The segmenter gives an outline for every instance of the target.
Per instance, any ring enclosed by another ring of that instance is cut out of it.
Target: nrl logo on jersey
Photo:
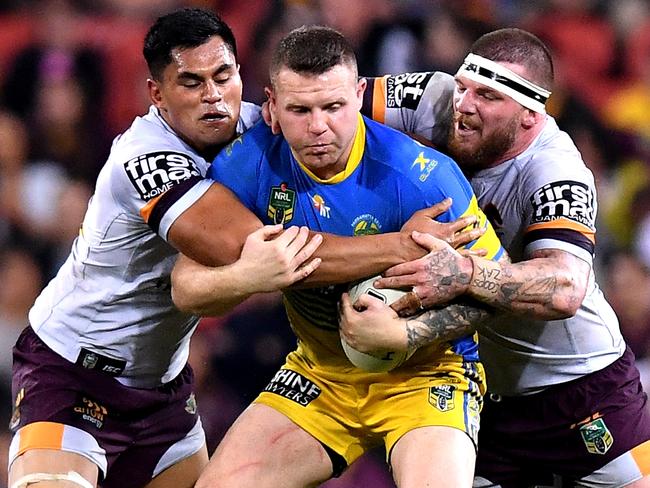
[[[267,211],[267,216],[271,219],[274,224],[285,224],[292,220],[295,206],[296,195],[294,190],[289,189],[287,184],[283,182],[280,186],[272,187],[270,191],[269,201]]]
[[[424,72],[422,73],[410,73],[388,76],[386,80],[386,103],[388,108],[404,108],[416,110],[424,93],[424,89],[434,73],[430,72]]]
[[[123,165],[129,179],[143,200],[148,201],[162,194],[174,186],[193,177],[202,177],[195,162],[188,156],[182,153],[167,151],[160,151],[142,155],[128,161]]]
[[[584,443],[589,453],[603,455],[610,449],[613,444],[613,437],[602,418],[598,418],[579,427],[579,430]]]
[[[580,182],[566,180],[549,183],[540,188],[532,195],[530,199],[534,212],[531,223],[538,223],[547,222],[561,218],[568,219],[583,225],[590,229],[594,230],[595,210],[595,196],[591,188]]]

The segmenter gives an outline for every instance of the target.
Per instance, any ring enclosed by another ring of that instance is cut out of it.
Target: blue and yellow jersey
[[[304,225],[315,231],[351,236],[398,231],[414,212],[439,202],[448,196],[453,199],[452,207],[436,219],[446,222],[471,214],[478,215],[479,225],[487,227],[487,233],[467,246],[487,249],[489,258],[498,259],[504,253],[498,239],[478,205],[470,185],[454,161],[442,153],[418,143],[401,133],[359,115],[359,123],[350,157],[344,171],[327,180],[321,180],[295,159],[284,137],[273,135],[265,123],[260,123],[237,139],[216,157],[207,175],[228,187],[266,224]],[[346,287],[339,285],[315,289],[286,291],[285,303],[290,321],[305,354],[317,363],[331,365],[349,365],[339,343],[337,303]],[[451,352],[462,355],[467,361],[477,360],[477,345],[475,337],[468,336],[451,343]]]

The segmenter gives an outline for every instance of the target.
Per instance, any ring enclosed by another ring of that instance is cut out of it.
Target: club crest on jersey
[[[421,182],[425,182],[435,167],[436,167],[438,163],[435,159],[425,158],[423,150],[414,161],[411,165],[411,169],[416,168],[420,173],[419,179]]]
[[[429,403],[442,412],[446,412],[452,410],[454,407],[454,393],[457,387],[450,385],[443,385],[439,386],[430,387],[429,394]]]
[[[408,73],[388,76],[386,80],[386,104],[388,108],[404,108],[416,110],[424,93],[424,89],[434,73],[430,72],[424,72],[422,73]]]
[[[292,220],[294,211],[296,195],[294,190],[289,189],[286,183],[281,183],[281,185],[276,187],[272,187],[270,191],[269,201],[267,211],[267,216],[271,219],[274,224],[285,224]]]
[[[613,437],[602,418],[599,418],[578,427],[584,443],[589,453],[603,455],[610,449],[613,444]]]
[[[124,163],[124,167],[128,177],[142,199],[148,201],[162,194],[174,186],[193,177],[202,177],[194,160],[185,154],[171,151],[158,151],[141,155]]]
[[[364,214],[355,218],[352,223],[353,231],[353,236],[371,235],[380,233],[382,227],[378,219],[370,214]]]
[[[547,184],[537,190],[530,199],[534,212],[532,219],[532,224],[552,221],[559,218],[565,218],[586,226],[590,229],[594,229],[595,211],[595,196],[591,188],[581,182],[565,180]]]

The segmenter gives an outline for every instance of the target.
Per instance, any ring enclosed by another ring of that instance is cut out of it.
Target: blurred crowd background
[[[443,70],[454,74],[474,39],[498,27],[520,26],[544,39],[555,55],[557,84],[549,103],[549,111],[572,136],[596,177],[599,194],[597,246],[597,277],[620,318],[622,330],[634,351],[645,377],[650,377],[650,300],[650,2],[643,0],[197,0],[1,0],[0,5],[0,427],[0,488],[5,487],[6,451],[9,439],[11,348],[20,331],[27,325],[27,313],[34,299],[62,263],[78,230],[98,172],[107,156],[112,138],[147,110],[146,67],[141,52],[144,33],[158,15],[186,5],[215,9],[231,25],[237,40],[246,101],[262,102],[270,52],[280,36],[298,25],[320,23],[338,28],[355,46],[362,76],[420,70]],[[294,342],[277,293],[251,298],[228,316],[203,319],[193,344],[191,361],[197,374],[199,406],[212,451],[231,422],[267,383]],[[380,450],[363,458],[340,479],[326,483],[327,488],[393,487]]]

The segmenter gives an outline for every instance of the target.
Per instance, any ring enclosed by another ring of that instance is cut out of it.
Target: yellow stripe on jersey
[[[363,156],[365,148],[366,132],[366,128],[361,114],[359,113],[357,129],[352,145],[351,151],[345,166],[344,170],[340,172],[328,179],[324,180],[317,176],[299,160],[295,152],[291,149],[293,155],[303,171],[311,178],[321,184],[336,184],[346,179],[359,165]]]
[[[476,196],[473,195],[467,209],[461,217],[476,215],[478,219],[476,224],[473,226],[480,228],[486,228],[486,232],[478,239],[464,246],[471,249],[485,249],[488,253],[486,257],[488,259],[500,258],[497,254],[502,249],[501,244],[492,226],[489,222],[486,215],[480,208],[477,201]]]

